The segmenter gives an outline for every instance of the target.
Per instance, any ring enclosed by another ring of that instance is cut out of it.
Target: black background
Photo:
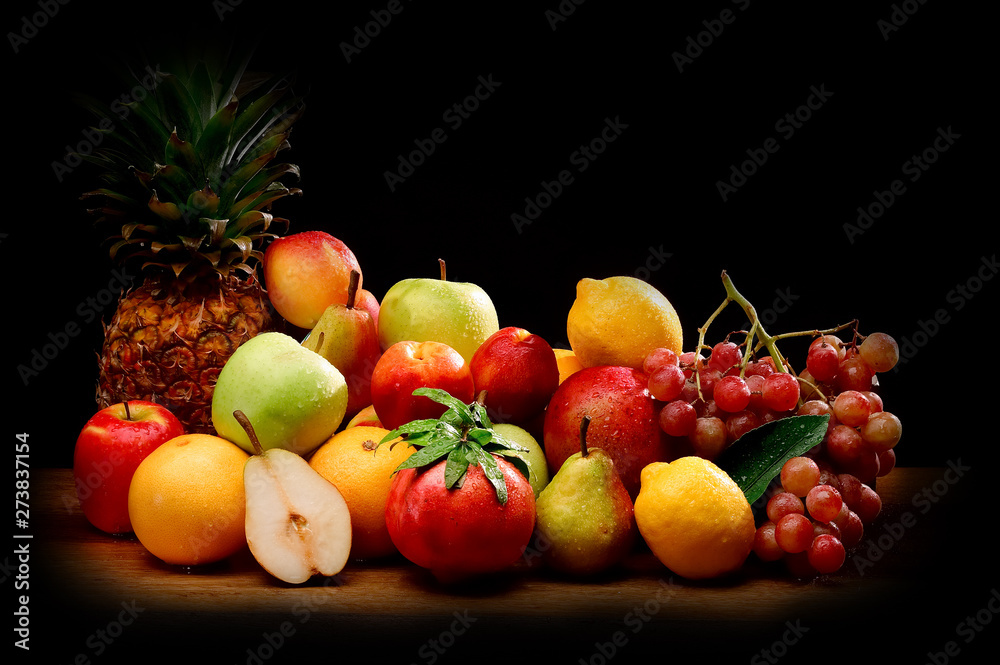
[[[439,256],[448,262],[450,280],[476,282],[493,297],[502,325],[518,325],[566,347],[565,321],[579,278],[640,275],[666,294],[680,314],[689,349],[701,324],[725,297],[719,276],[724,269],[760,311],[774,310],[770,333],[829,327],[857,318],[862,334],[881,330],[914,344],[905,364],[880,379],[886,407],[901,417],[905,433],[897,452],[901,466],[941,466],[960,458],[985,483],[996,438],[991,392],[979,380],[995,366],[990,313],[996,302],[990,267],[996,248],[995,212],[989,205],[994,173],[993,125],[982,122],[987,92],[985,17],[942,3],[902,3],[914,13],[888,34],[878,25],[903,5],[880,2],[854,6],[714,2],[676,8],[589,0],[553,27],[546,13],[560,3],[485,4],[402,2],[403,10],[347,62],[341,47],[387,3],[185,2],[163,5],[75,0],[66,4],[14,52],[8,35],[5,57],[5,197],[0,258],[4,273],[5,421],[13,433],[30,432],[34,467],[70,466],[75,436],[96,408],[93,399],[102,329],[80,309],[111,317],[113,303],[94,310],[87,300],[107,294],[114,270],[77,196],[97,184],[85,167],[58,178],[52,166],[84,138],[90,119],[71,99],[79,91],[109,101],[128,91],[110,76],[103,60],[139,46],[177,48],[195,40],[254,33],[261,41],[259,64],[295,66],[309,109],[294,129],[286,158],[300,165],[303,196],[281,200],[274,211],[291,220],[290,231],[326,230],[351,246],[364,271],[364,286],[379,297],[400,278],[435,275]],[[439,126],[449,137],[392,192],[384,174]],[[566,168],[575,178],[532,224],[517,229],[511,218]],[[780,148],[724,202],[716,185],[773,136]],[[854,241],[844,229],[897,178],[907,189]],[[570,155],[599,135],[609,118],[626,128],[584,172],[576,172]],[[444,112],[474,92],[481,76],[500,84],[457,129],[444,122]],[[912,183],[902,164],[932,146],[941,129],[959,138]],[[80,327],[39,373],[25,379],[18,369],[74,322]],[[807,102],[814,87],[830,94],[791,137],[779,132],[775,123]],[[5,33],[21,32],[40,4],[19,0],[6,6]],[[700,35],[706,46],[679,71],[674,56]],[[709,343],[745,322],[729,310],[709,335]],[[734,18],[710,44],[707,24],[727,8]],[[989,584],[981,581],[965,606],[974,609]],[[804,363],[804,347],[788,345],[792,363]],[[971,517],[978,503],[952,508],[958,516]],[[981,289],[970,298],[955,296],[960,285]],[[925,333],[936,314],[945,322]]]

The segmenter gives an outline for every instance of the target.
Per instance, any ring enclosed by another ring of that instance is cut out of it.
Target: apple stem
[[[480,391],[476,398],[476,402],[481,406],[484,405],[487,393],[486,389]]]
[[[588,449],[586,441],[586,434],[592,417],[586,414],[582,419],[580,427],[580,439],[581,457],[588,457]]]
[[[443,281],[447,281],[446,264],[444,259],[439,258],[440,274],[440,279]]]
[[[356,270],[352,269],[350,275],[350,279],[347,297],[346,306],[347,308],[352,309],[355,307],[356,299],[360,277],[360,272]]]
[[[262,456],[264,452],[253,427],[246,415],[240,410],[235,410],[233,414],[235,418],[246,432],[256,454]]]
[[[128,399],[123,402],[123,404],[125,412],[125,418],[128,422],[132,420],[128,403]]]

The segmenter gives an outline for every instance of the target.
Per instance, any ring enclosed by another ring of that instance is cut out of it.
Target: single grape
[[[657,370],[668,365],[679,366],[679,359],[676,353],[669,348],[660,347],[649,352],[646,356],[643,362],[643,371],[647,374],[652,374]]]
[[[676,399],[681,395],[686,380],[682,371],[677,364],[664,364],[648,375],[648,388],[651,394],[655,399],[666,402]]]
[[[805,514],[805,505],[799,497],[790,492],[785,491],[774,494],[768,501],[766,505],[765,511],[769,520],[776,523],[787,514],[795,513],[800,514]]]
[[[686,377],[691,377],[696,366],[700,370],[704,365],[704,358],[700,353],[696,354],[692,351],[682,353],[679,357],[679,364],[684,371]]]
[[[885,372],[891,370],[899,360],[899,350],[897,342],[888,334],[877,332],[868,335],[859,347],[860,355],[875,372]]]
[[[820,522],[829,523],[837,517],[843,506],[843,501],[839,492],[833,487],[826,485],[818,485],[810,489],[806,497],[806,509],[811,517]]]
[[[762,391],[765,377],[758,375],[746,375],[744,379],[750,393],[750,397],[747,408],[760,412],[766,409],[763,402]]]
[[[814,537],[825,534],[833,535],[839,539],[841,536],[840,528],[837,526],[836,521],[833,521],[826,523],[813,520],[813,527]]]
[[[762,391],[762,396],[765,406],[778,412],[791,410],[796,407],[800,393],[798,379],[788,372],[776,372],[766,377]]]
[[[718,370],[712,369],[705,369],[698,372],[698,379],[702,396],[706,399],[713,397],[715,385],[721,380],[722,374]]]
[[[780,471],[780,481],[783,489],[799,497],[805,497],[812,488],[816,486],[820,478],[821,471],[816,461],[804,456],[791,457],[785,462]]]
[[[847,473],[842,473],[838,475],[840,493],[843,500],[850,510],[856,511],[860,505],[861,499],[861,489],[862,483],[857,477]]]
[[[862,394],[869,400],[871,413],[875,413],[884,410],[884,404],[880,395],[874,391],[863,391]]]
[[[840,359],[843,360],[846,354],[846,348],[843,341],[837,336],[833,334],[827,334],[818,337],[810,343],[810,349],[823,344],[833,347],[837,352]]]
[[[829,415],[826,432],[827,436],[837,424],[839,424],[833,412],[833,408],[828,402],[818,399],[812,399],[803,403],[796,412],[797,415]]]
[[[860,428],[860,435],[876,453],[881,453],[892,449],[897,444],[901,437],[901,423],[898,417],[890,412],[882,411],[870,415],[866,422]]]
[[[863,524],[870,524],[881,513],[882,505],[881,497],[876,492],[873,488],[866,484],[862,484],[861,491],[861,497],[858,508],[856,511]]]
[[[840,481],[837,473],[832,467],[827,460],[821,460],[822,463],[819,464],[820,470],[820,477],[816,485],[829,485],[840,491]]]
[[[861,356],[855,355],[846,358],[841,363],[834,383],[838,392],[853,390],[861,392],[872,390],[874,373]]]
[[[805,551],[810,545],[813,539],[813,525],[809,518],[802,514],[796,513],[788,513],[776,522],[775,533],[775,540],[784,552],[792,554]]]
[[[719,409],[714,399],[703,400],[697,399],[691,403],[695,408],[698,417],[721,417]]]
[[[758,375],[765,378],[774,373],[776,370],[773,359],[769,355],[760,360],[751,362],[746,366],[745,376]]]
[[[842,567],[846,558],[846,551],[844,546],[838,538],[829,534],[822,534],[814,538],[808,550],[808,559],[810,564],[819,574],[827,574],[834,573]]]
[[[767,562],[775,561],[781,559],[785,553],[777,543],[775,539],[775,523],[769,520],[758,527],[755,533],[753,544],[753,551],[760,560]]]
[[[856,476],[863,483],[869,484],[874,482],[880,471],[880,464],[878,454],[864,442],[858,458],[852,462],[842,466],[842,471]]]
[[[740,363],[742,359],[742,353],[739,347],[735,343],[729,342],[719,342],[712,349],[708,364],[710,368],[723,372]]]
[[[662,430],[667,434],[673,436],[686,436],[694,431],[697,415],[693,406],[688,402],[681,400],[673,400],[664,405],[661,409],[659,416],[659,423]]]
[[[857,513],[852,510],[847,510],[838,517],[835,523],[839,529],[841,534],[840,538],[843,545],[849,550],[854,548],[861,542],[864,532],[864,525]]]
[[[834,380],[837,374],[840,364],[840,356],[838,350],[825,342],[815,346],[811,346],[807,354],[806,366],[812,376],[819,382],[828,382]]]
[[[833,404],[833,410],[838,420],[845,425],[852,427],[859,427],[867,422],[871,413],[871,405],[868,399],[861,391],[847,390],[837,395]]]
[[[896,465],[896,457],[895,450],[891,449],[878,453],[879,469],[876,475],[878,477],[882,477],[888,474]]]
[[[728,443],[728,434],[724,423],[719,417],[698,417],[694,429],[688,436],[696,455],[708,460],[713,460],[724,450]]]
[[[713,396],[719,408],[727,412],[733,413],[741,411],[747,408],[750,402],[751,393],[746,381],[737,375],[723,376],[714,387]]]
[[[745,410],[735,413],[730,414],[725,418],[725,422],[729,443],[737,440],[746,433],[761,425],[761,418],[754,411]]]
[[[687,402],[692,402],[699,399],[698,390],[693,377],[686,378],[679,399],[683,400]]]
[[[825,439],[826,454],[836,467],[846,467],[856,463],[861,459],[863,454],[868,448],[857,429],[839,423],[829,433]]]

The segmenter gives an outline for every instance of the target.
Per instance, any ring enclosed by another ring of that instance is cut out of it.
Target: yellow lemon
[[[706,579],[719,577],[739,570],[752,549],[755,532],[755,523],[751,508],[739,486],[714,463],[696,456],[688,456],[669,463],[658,462],[647,465],[641,473],[641,487],[634,506],[635,519],[640,532],[654,554],[665,566],[675,573],[689,579]]]
[[[641,370],[646,355],[655,348],[666,347],[679,355],[683,352],[682,327],[675,309],[662,293],[644,281],[628,276],[615,276],[600,280],[585,278],[578,281],[575,299],[567,318],[567,333],[571,348],[582,366],[617,365]]]

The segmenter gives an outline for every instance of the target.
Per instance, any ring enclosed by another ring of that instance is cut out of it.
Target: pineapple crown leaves
[[[288,148],[291,127],[304,113],[303,97],[293,93],[293,78],[283,73],[253,73],[248,68],[252,51],[244,49],[232,55],[182,53],[163,63],[127,71],[132,80],[141,80],[146,93],[123,103],[102,104],[92,99],[83,101],[98,120],[102,139],[93,153],[79,157],[99,168],[103,187],[84,193],[83,198],[98,197],[101,206],[91,209],[100,222],[113,222],[120,231],[111,237],[110,255],[115,261],[143,260],[142,268],[171,269],[177,277],[191,265],[195,274],[207,266],[224,276],[233,268],[252,273],[251,260],[261,259],[263,243],[277,235],[270,229],[274,221],[287,222],[268,213],[274,201],[302,191],[285,185],[281,178],[300,175],[298,167],[290,163],[272,163],[280,152]]]
[[[483,404],[484,394],[470,404],[464,403],[443,390],[425,387],[414,390],[413,395],[424,396],[448,407],[440,418],[415,420],[391,431],[378,444],[382,445],[402,437],[407,444],[418,449],[396,468],[394,473],[404,469],[427,467],[446,457],[444,477],[446,489],[458,489],[462,487],[470,464],[481,466],[485,476],[493,486],[499,502],[505,505],[508,495],[505,477],[493,456],[498,455],[508,460],[525,478],[529,477],[530,467],[523,455],[528,449],[504,438],[496,432]]]

